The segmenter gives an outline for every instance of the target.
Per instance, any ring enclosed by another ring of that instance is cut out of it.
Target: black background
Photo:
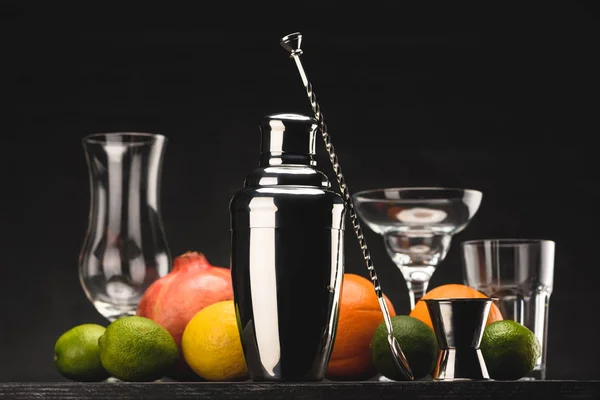
[[[554,239],[557,243],[555,285],[550,308],[548,375],[550,379],[598,379],[600,349],[594,324],[599,308],[596,227],[598,219],[597,149],[590,138],[598,134],[599,16],[592,3],[564,2],[494,6],[446,4],[400,5],[379,10],[373,5],[324,7],[317,4],[274,5],[267,10],[242,10],[229,3],[217,11],[182,2],[134,8],[29,6],[4,1],[0,7],[0,55],[2,107],[0,241],[3,271],[0,280],[0,381],[62,381],[52,364],[52,349],[57,336],[74,325],[90,322],[106,324],[82,292],[77,275],[77,257],[87,225],[89,198],[88,179],[81,138],[95,132],[138,131],[164,133],[169,139],[163,170],[162,215],[173,256],[188,250],[203,251],[214,265],[229,265],[228,201],[258,161],[259,134],[257,126],[264,115],[279,112],[311,113],[295,67],[277,43],[283,35],[300,30],[304,35],[304,64],[320,101],[351,190],[398,186],[454,186],[483,190],[482,206],[469,227],[455,238],[450,252],[429,286],[461,281],[459,242],[483,237],[521,237]],[[403,279],[386,254],[381,239],[369,231],[367,237],[384,289],[400,313],[408,313],[408,297]],[[351,230],[347,231],[346,271],[367,276]],[[329,171],[326,157],[320,167]]]

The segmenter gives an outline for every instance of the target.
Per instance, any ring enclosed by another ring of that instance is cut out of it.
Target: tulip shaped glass
[[[161,135],[138,133],[109,133],[86,136],[83,141],[90,180],[90,208],[87,233],[80,253],[79,274],[81,284],[88,298],[106,319],[113,321],[120,317],[135,314],[138,303],[146,289],[156,280],[168,273],[171,267],[171,258],[165,237],[160,208],[160,190],[162,163],[167,138]]]
[[[483,194],[478,190],[430,187],[416,188],[389,188],[368,190],[355,193],[353,197],[358,215],[369,228],[383,237],[386,249],[393,262],[398,266],[404,277],[408,290],[411,310],[426,291],[430,280],[439,263],[443,261],[450,247],[452,236],[463,230],[479,209]]]

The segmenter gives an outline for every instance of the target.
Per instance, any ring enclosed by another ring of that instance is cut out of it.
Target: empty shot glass
[[[542,347],[542,353],[533,370],[526,379],[537,379],[544,380],[546,375],[546,366],[548,315],[549,302],[553,287],[555,243],[549,240],[525,239],[485,239],[462,242],[463,273],[464,283],[490,296],[499,299],[496,303],[505,319],[517,321],[534,332]]]

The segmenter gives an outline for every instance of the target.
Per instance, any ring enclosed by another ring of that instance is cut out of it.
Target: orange
[[[378,325],[383,322],[383,318],[376,295],[374,291],[372,282],[368,279],[358,275],[346,273],[343,280],[340,302],[340,311],[336,336],[327,374],[329,379],[348,380],[354,380],[367,379],[375,375],[376,371],[372,363],[370,343]],[[388,308],[391,316],[396,315],[392,304],[388,298],[384,296]]]
[[[465,285],[459,284],[446,284],[435,288],[426,293],[416,304],[410,315],[424,322],[433,329],[432,323],[426,304],[422,299],[451,298],[484,298],[489,297],[475,289]],[[502,314],[496,305],[492,303],[486,324],[486,326],[496,321],[503,320]]]

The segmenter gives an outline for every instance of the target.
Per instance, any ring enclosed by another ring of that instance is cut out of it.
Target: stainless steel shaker
[[[265,117],[261,125],[262,140],[259,167],[246,177],[244,187],[233,196],[230,203],[232,252],[231,257],[231,268],[239,330],[250,377],[253,381],[319,381],[325,377],[334,341],[339,311],[339,299],[344,269],[344,255],[343,236],[346,207],[342,197],[332,190],[327,176],[317,169],[316,152],[317,122],[313,118],[296,114],[279,114]]]

